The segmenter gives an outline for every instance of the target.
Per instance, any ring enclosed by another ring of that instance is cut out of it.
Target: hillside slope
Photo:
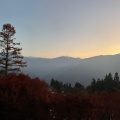
[[[76,58],[68,57],[64,57],[64,56],[56,58],[51,59],[43,58],[25,57],[25,61],[27,61],[28,66],[22,70],[24,72],[33,77],[39,77],[42,79],[43,79],[49,83],[52,78],[56,79],[63,82],[66,82],[74,84],[75,82],[79,82],[85,85],[85,86],[91,83],[92,78],[102,78],[107,74],[110,72],[113,74],[116,72],[120,73],[120,54],[116,54],[118,55],[114,55],[98,56],[85,59]]]

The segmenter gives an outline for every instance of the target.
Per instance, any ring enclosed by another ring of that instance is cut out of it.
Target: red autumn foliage
[[[4,76],[0,76],[0,101],[1,101],[16,108],[24,113],[28,113],[25,115],[29,114],[29,116],[34,117],[32,118],[37,117],[37,114],[41,115],[41,117],[43,117],[45,112],[43,111],[48,111],[47,102],[48,104],[48,93],[47,86],[48,86],[45,82],[40,80],[37,78],[32,79],[26,75],[20,74],[19,75],[11,74],[12,75]]]
[[[66,95],[57,93],[52,93],[48,91],[48,85],[43,81],[37,78],[30,78],[29,76],[22,74],[17,75],[13,74],[6,76],[0,76],[0,119],[3,120],[11,120],[9,119],[16,120],[67,120],[111,120],[118,120],[120,117],[119,110],[120,112],[120,92],[118,91],[111,93],[103,92],[99,93],[78,95],[79,94],[70,94]]]
[[[120,93],[118,90],[117,92],[111,93],[110,94],[106,92],[96,93],[90,96],[91,102],[94,106],[92,110],[92,115],[95,120],[99,120],[103,119],[104,120],[104,119],[107,120],[111,120],[109,119],[114,120],[118,120],[120,117],[119,110],[120,112],[120,101],[119,103],[120,99]]]

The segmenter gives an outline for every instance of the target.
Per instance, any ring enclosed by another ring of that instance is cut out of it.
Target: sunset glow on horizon
[[[6,0],[1,0],[0,7],[1,20],[0,21],[0,32],[2,29],[2,25],[6,23],[10,23],[15,27],[16,31],[15,38],[16,38],[16,42],[20,42],[21,44],[20,46],[23,48],[22,53],[25,56],[29,56],[47,58],[53,58],[61,56],[69,56],[73,57],[86,58],[101,55],[112,55],[120,53],[120,12],[119,14],[120,8],[120,0],[102,0],[98,1],[94,0],[20,0],[22,1],[14,0],[10,1]]]

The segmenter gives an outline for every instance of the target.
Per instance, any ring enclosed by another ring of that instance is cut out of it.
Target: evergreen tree
[[[119,76],[117,72],[116,72],[114,77],[114,81],[119,82]]]
[[[111,73],[108,74],[108,79],[109,81],[113,81],[113,78]]]
[[[117,72],[116,71],[114,78],[114,87],[117,88],[119,87],[120,81],[119,80],[119,76]]]
[[[16,72],[20,71],[20,67],[26,67],[26,62],[24,62],[22,61],[23,57],[24,56],[22,56],[20,51],[23,49],[15,46],[21,45],[19,44],[21,43],[16,43],[12,41],[16,38],[13,38],[13,37],[16,32],[14,27],[10,24],[4,24],[2,30],[2,32],[0,32],[0,38],[1,36],[2,40],[0,40],[0,48],[1,46],[0,50],[1,48],[0,55],[0,66],[2,70],[2,71],[6,76],[9,73]]]
[[[91,84],[91,91],[94,92],[96,91],[96,81],[93,77]]]
[[[78,88],[83,89],[84,87],[84,86],[77,82],[75,84],[75,88]]]
[[[51,80],[50,86],[54,87],[55,83],[55,81],[56,80],[52,79]]]

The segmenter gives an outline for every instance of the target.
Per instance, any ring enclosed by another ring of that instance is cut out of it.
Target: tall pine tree
[[[16,43],[12,41],[16,38],[13,38],[13,37],[16,32],[14,27],[10,24],[4,24],[2,30],[2,32],[0,32],[0,38],[1,36],[2,40],[0,40],[0,65],[1,71],[2,71],[4,75],[8,75],[7,74],[20,71],[20,67],[26,67],[26,62],[24,62],[22,61],[23,57],[24,56],[22,56],[20,51],[23,49],[18,47],[18,45],[20,45],[20,43]]]

